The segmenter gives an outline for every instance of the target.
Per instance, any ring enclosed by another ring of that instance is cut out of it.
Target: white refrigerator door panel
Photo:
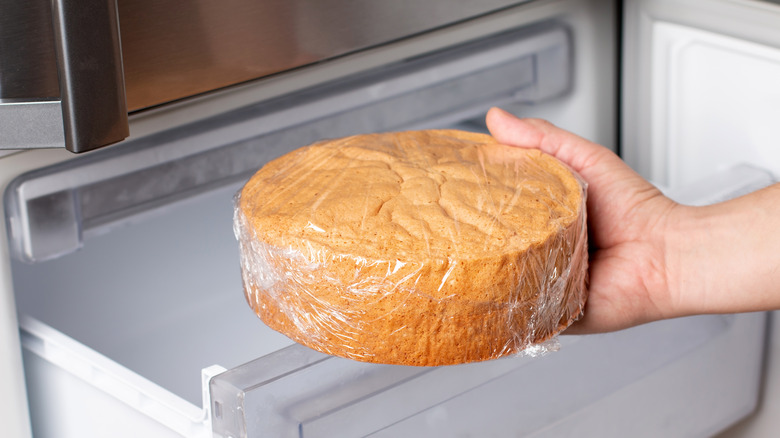
[[[742,163],[761,166],[777,174],[780,170],[780,126],[776,122],[780,113],[780,12],[780,5],[752,0],[630,0],[626,2],[625,15],[622,154],[625,160],[645,177],[671,188],[683,186],[714,172]]]
[[[658,23],[653,26],[658,48],[654,53],[654,64],[660,72],[654,78],[653,89],[666,90],[666,100],[658,102],[654,108],[654,150],[666,150],[666,176],[668,185],[674,187],[684,186],[714,171],[727,168],[737,162],[762,166],[780,175],[780,126],[777,122],[780,112],[780,49],[670,23]]]

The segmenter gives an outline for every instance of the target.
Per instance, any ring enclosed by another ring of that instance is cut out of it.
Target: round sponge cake
[[[488,135],[452,130],[430,130],[363,135],[325,141],[289,153],[266,164],[247,183],[236,197],[235,231],[240,244],[243,279],[247,301],[268,326],[307,346],[326,353],[368,362],[429,366],[480,361],[516,353],[558,334],[581,314],[586,298],[587,252],[584,184],[570,169],[552,157],[538,151],[501,145]]]

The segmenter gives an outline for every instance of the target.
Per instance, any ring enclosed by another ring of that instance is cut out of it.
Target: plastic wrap
[[[322,142],[293,151],[263,166],[236,195],[234,229],[239,242],[244,289],[248,303],[267,325],[298,342],[325,353],[368,362],[426,366],[472,362],[530,351],[538,354],[550,347],[548,342],[580,316],[585,303],[587,267],[586,192],[583,180],[554,158],[538,151],[499,145],[490,136],[459,131],[441,130],[363,135]]]

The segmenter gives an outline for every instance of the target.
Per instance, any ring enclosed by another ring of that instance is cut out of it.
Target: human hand
[[[637,174],[616,155],[606,148],[586,140],[539,119],[520,119],[500,109],[494,108],[488,112],[486,120],[491,134],[500,142],[508,145],[540,149],[564,162],[581,175],[588,185],[587,213],[590,239],[595,251],[590,253],[589,268],[589,297],[582,318],[566,330],[567,335],[613,331],[651,321],[681,315],[683,310],[678,305],[676,272],[667,252],[667,229],[674,220],[678,205]]]

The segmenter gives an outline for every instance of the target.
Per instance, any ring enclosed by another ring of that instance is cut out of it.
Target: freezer
[[[76,156],[62,149],[10,150],[0,157],[3,222],[0,282],[3,316],[0,345],[7,353],[0,369],[10,388],[0,419],[21,436],[231,437],[560,436],[713,436],[756,411],[760,400],[770,313],[706,315],[655,322],[614,333],[583,336],[561,335],[545,346],[545,355],[528,354],[464,365],[424,367],[370,364],[325,355],[298,344],[263,325],[244,299],[233,219],[234,195],[261,165],[289,151],[321,139],[362,133],[431,128],[454,128],[485,133],[484,114],[492,105],[522,116],[542,117],[620,152],[627,162],[681,203],[702,205],[718,202],[774,183],[780,160],[769,131],[756,131],[745,154],[736,153],[733,144],[713,142],[712,125],[734,109],[713,104],[708,91],[717,85],[732,103],[751,95],[759,113],[780,102],[769,73],[780,64],[780,40],[762,14],[780,18],[780,8],[767,2],[679,1],[538,0],[521,2],[493,2],[481,9],[468,2],[432,21],[410,21],[407,29],[361,27],[312,37],[313,27],[298,31],[295,58],[278,57],[264,70],[250,63],[215,77],[211,68],[245,60],[247,53],[209,51],[208,68],[197,71],[221,82],[202,91],[189,82],[165,89],[174,70],[163,71],[143,96],[144,85],[128,75],[129,138]],[[743,73],[734,62],[705,83],[694,75],[735,56],[756,61],[751,88],[725,80]],[[316,13],[297,1],[295,19],[310,23]],[[746,116],[730,127],[731,133],[752,128]],[[390,13],[364,4],[363,18]],[[726,13],[736,18],[726,26],[710,17]],[[247,47],[268,47],[252,36]],[[124,73],[142,74],[140,63]],[[12,107],[0,108],[0,127],[4,116]]]

